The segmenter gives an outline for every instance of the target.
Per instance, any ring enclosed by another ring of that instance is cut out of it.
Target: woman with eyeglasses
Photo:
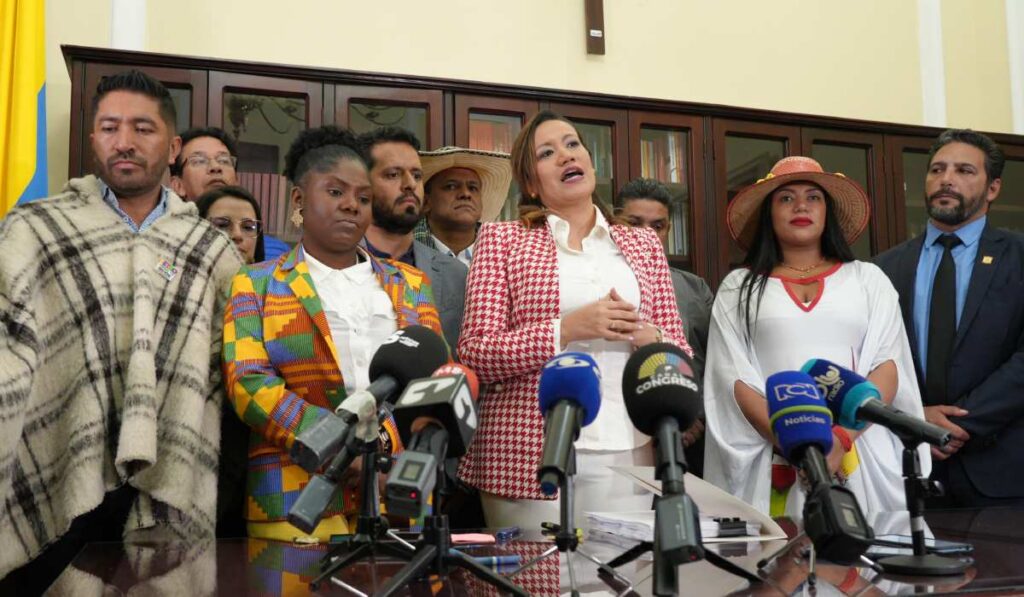
[[[264,261],[264,243],[259,204],[249,191],[240,186],[224,186],[212,189],[198,198],[196,202],[200,215],[212,223],[214,227],[226,233],[234,242],[248,264]]]

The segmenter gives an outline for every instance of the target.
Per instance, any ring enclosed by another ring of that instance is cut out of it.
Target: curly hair
[[[368,168],[368,159],[363,147],[354,133],[345,128],[328,125],[302,131],[291,145],[286,155],[284,174],[293,184],[300,184],[304,176],[311,170],[321,171],[331,166],[341,159],[350,159],[358,161]]]

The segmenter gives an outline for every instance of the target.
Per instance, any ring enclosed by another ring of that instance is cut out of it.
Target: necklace
[[[800,274],[799,278],[805,278],[808,274],[808,273],[824,264],[827,260],[823,257],[819,262],[810,266],[802,268],[791,266],[784,262],[780,262],[780,265],[785,268]]]

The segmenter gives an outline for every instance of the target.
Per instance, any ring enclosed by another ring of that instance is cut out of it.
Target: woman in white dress
[[[742,267],[730,273],[722,283],[713,306],[705,379],[707,430],[705,478],[770,515],[799,515],[804,498],[797,489],[795,470],[776,453],[764,395],[766,378],[777,371],[799,370],[808,359],[823,358],[862,374],[879,387],[884,401],[923,419],[920,396],[896,292],[886,276],[875,265],[854,260],[850,245],[865,229],[869,220],[869,200],[858,185],[842,175],[827,173],[811,158],[796,156],[780,160],[766,178],[740,192],[728,206],[727,220],[732,237],[748,251]],[[864,512],[905,510],[901,460],[902,444],[887,430],[874,424],[859,432],[833,427],[833,450],[826,455],[830,472],[854,492]],[[930,455],[926,448],[920,451],[925,476],[930,469]]]

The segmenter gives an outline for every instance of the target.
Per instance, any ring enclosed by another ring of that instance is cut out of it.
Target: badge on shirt
[[[994,260],[995,259],[991,256],[986,255],[982,257],[982,263],[986,265],[992,264]]]
[[[166,280],[170,281],[174,279],[178,272],[178,268],[172,264],[167,258],[161,260],[159,264],[155,268]]]

